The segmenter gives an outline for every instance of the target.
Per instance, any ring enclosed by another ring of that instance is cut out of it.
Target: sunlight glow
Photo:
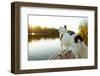
[[[32,33],[30,34],[34,35],[36,34]]]

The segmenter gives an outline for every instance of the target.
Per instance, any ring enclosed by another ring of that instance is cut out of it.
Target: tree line
[[[28,27],[28,33],[39,33],[43,35],[54,35],[58,36],[59,34],[58,29],[54,28],[49,28],[45,27],[43,28],[39,26],[36,26],[32,27]]]

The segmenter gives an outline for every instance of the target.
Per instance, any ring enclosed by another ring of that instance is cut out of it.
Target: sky
[[[29,26],[32,26],[30,27],[35,26],[47,27],[52,28],[52,27],[55,28],[59,29],[60,27],[66,25],[68,29],[69,30],[73,31],[77,33],[78,33],[78,30],[80,23],[81,22],[85,20],[89,20],[88,19],[87,17],[77,17],[71,16],[73,17],[69,16],[52,16],[48,15],[50,16],[44,15],[29,15],[28,18],[29,19],[28,22]]]

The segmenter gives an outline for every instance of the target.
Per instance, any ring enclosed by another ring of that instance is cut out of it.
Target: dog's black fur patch
[[[78,35],[74,38],[74,42],[77,43],[79,39],[82,43],[83,40],[81,36],[79,35]]]
[[[68,31],[69,35],[72,35],[76,33],[72,31]]]

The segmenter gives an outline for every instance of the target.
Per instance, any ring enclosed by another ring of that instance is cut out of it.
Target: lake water
[[[28,53],[29,51],[28,55],[29,53],[28,58],[29,61],[34,60],[47,60],[53,55],[60,49],[60,39],[59,38],[51,39],[50,38],[44,39],[43,38],[39,40],[33,40],[35,39],[31,40],[28,44],[29,44],[29,50]]]

